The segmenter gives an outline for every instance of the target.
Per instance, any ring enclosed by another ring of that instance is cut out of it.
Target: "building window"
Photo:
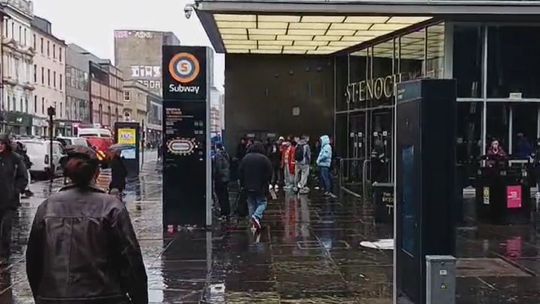
[[[125,101],[129,101],[130,99],[130,93],[129,91],[125,91],[124,94],[124,99]]]
[[[6,22],[5,24],[4,31],[5,33],[5,37],[8,37],[8,31],[9,23]]]
[[[47,41],[47,57],[50,57],[50,41]]]
[[[45,73],[44,68],[43,66],[41,69],[41,75],[42,85],[46,84],[45,83],[44,79],[45,77],[44,78]]]
[[[51,78],[50,80],[51,76],[51,72],[49,68],[48,71],[48,85],[50,88],[51,84]]]
[[[63,75],[61,74],[58,76],[60,77],[59,80],[59,85],[61,92],[63,89]]]
[[[42,97],[41,108],[41,113],[44,114],[45,112],[45,99],[46,98]]]
[[[56,59],[56,46],[57,45],[53,44],[53,59]]]
[[[41,54],[44,54],[44,38],[40,38],[40,44]]]
[[[62,53],[63,49],[59,47],[59,61],[62,62],[63,58],[63,57]]]
[[[53,72],[53,87],[56,88],[56,72]]]
[[[34,65],[34,83],[37,83],[37,65]]]
[[[11,99],[8,95],[7,111],[10,111],[11,103]]]
[[[23,100],[21,97],[19,101],[19,106],[20,112],[24,112],[23,105]]]
[[[540,89],[538,85],[540,78],[537,71],[540,66],[540,60],[537,55],[540,49],[540,43],[529,37],[537,37],[540,32],[540,27],[536,26],[514,26],[505,25],[501,26],[490,26],[488,29],[488,57],[487,90],[488,98],[509,98],[512,93],[522,94],[523,98],[540,98]],[[536,118],[531,117],[532,125],[536,125]],[[534,138],[538,135],[532,134]],[[521,131],[524,129],[516,129]]]
[[[453,76],[457,81],[457,91],[458,97],[467,98],[478,98],[482,97],[482,89],[483,85],[482,76],[482,31],[480,26],[472,25],[456,25],[454,28],[453,63]]]
[[[27,30],[25,27],[24,32],[24,44],[26,47],[27,41]]]
[[[60,117],[62,117],[63,111],[63,104],[64,103],[60,102],[60,109],[59,113]]]
[[[22,41],[22,28],[20,25],[18,28],[18,34],[19,40],[18,40],[20,44]]]
[[[37,114],[38,112],[38,97],[36,96],[34,96],[34,113]]]
[[[25,98],[25,112],[28,113],[29,111],[29,105],[28,98]]]
[[[36,35],[33,35],[33,46],[34,50],[38,50],[37,49],[36,43],[37,45],[36,36]]]
[[[11,34],[11,38],[14,39],[15,39],[15,25],[13,21],[11,23],[11,31],[12,29]]]
[[[99,108],[99,123],[101,123],[102,125],[103,121],[103,107],[100,103]]]

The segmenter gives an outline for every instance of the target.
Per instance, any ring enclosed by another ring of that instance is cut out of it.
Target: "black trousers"
[[[215,181],[215,190],[218,201],[220,206],[221,212],[221,216],[229,216],[230,214],[230,204],[229,200],[228,183],[226,182],[219,181]]]
[[[10,255],[10,250],[12,230],[13,220],[15,214],[15,210],[0,210],[0,258],[7,259]]]
[[[273,164],[273,171],[271,185],[275,186],[279,186],[283,185],[283,170],[280,165],[281,164]]]

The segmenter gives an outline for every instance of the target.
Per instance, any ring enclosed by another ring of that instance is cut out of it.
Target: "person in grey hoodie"
[[[309,193],[309,189],[307,186],[310,171],[311,159],[311,150],[309,144],[309,136],[303,135],[300,140],[296,148],[295,156],[296,160],[296,167],[295,171],[298,190],[301,194],[305,194]]]
[[[324,191],[324,195],[334,198],[336,197],[332,192],[332,185],[330,169],[332,160],[332,148],[330,144],[330,139],[328,135],[323,135],[320,139],[321,145],[321,149],[316,163],[319,168],[321,181],[323,185]]]

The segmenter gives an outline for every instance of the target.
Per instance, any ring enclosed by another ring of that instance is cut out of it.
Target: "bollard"
[[[455,304],[456,286],[456,259],[452,256],[444,256],[428,255],[426,258],[426,304]]]

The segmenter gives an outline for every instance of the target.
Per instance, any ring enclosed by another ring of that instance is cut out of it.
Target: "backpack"
[[[301,162],[304,160],[305,156],[305,145],[303,144],[298,144],[295,151],[295,159],[297,162]]]

